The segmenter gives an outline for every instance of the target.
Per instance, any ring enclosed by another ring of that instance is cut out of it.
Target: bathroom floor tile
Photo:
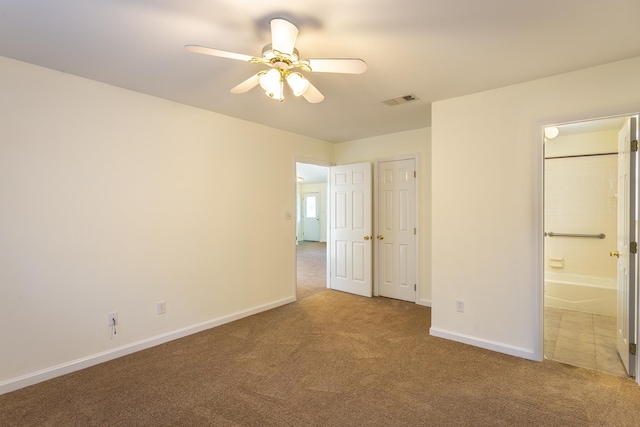
[[[556,342],[556,338],[545,338],[544,341],[544,352],[545,356],[549,356],[549,358],[551,358],[553,354],[553,352],[555,348]]]
[[[577,353],[587,353],[595,355],[595,344],[593,341],[589,342],[576,340],[559,336],[556,340],[555,347],[557,349],[562,349],[571,350]]]
[[[559,328],[555,327],[546,327],[545,325],[544,330],[544,339],[547,340],[555,340],[557,337]]]
[[[594,341],[596,348],[600,347],[604,351],[608,351],[612,352],[617,353],[616,344],[616,337],[613,335],[608,336],[594,335]]]
[[[545,307],[544,312],[544,314],[545,320],[550,319],[556,318],[560,318],[562,314],[562,309],[550,307]]]
[[[553,355],[555,348],[555,343],[551,342],[553,343],[545,343],[544,352],[544,358],[546,359],[553,360]]]
[[[592,322],[593,318],[593,313],[586,313],[575,311],[563,310],[562,315],[562,319],[565,320],[583,322]]]
[[[560,323],[560,317],[558,316],[559,317],[549,318],[545,317],[544,322],[544,326],[547,327],[555,327],[555,328],[559,327]]]
[[[595,315],[594,313],[593,318],[594,325],[599,324],[604,325],[608,325],[615,328],[616,324],[616,317],[596,314]]]
[[[589,331],[585,332],[564,327],[558,328],[557,340],[570,340],[593,345],[595,343],[593,331]]]
[[[625,368],[617,353],[613,354],[607,351],[603,352],[596,350],[596,369],[600,371],[606,372],[614,375],[626,377],[627,373]]]
[[[616,317],[545,307],[544,330],[544,358],[553,360],[572,365],[600,371],[608,374],[627,377],[627,375],[616,349]]]
[[[595,352],[576,351],[574,348],[564,348],[557,344],[553,354],[553,360],[573,365],[592,369],[596,369]]]
[[[616,318],[608,316],[594,315],[593,322],[594,330],[594,334],[601,336],[615,336],[616,332]]]
[[[593,325],[591,321],[587,321],[581,322],[573,319],[569,320],[563,316],[560,322],[559,328],[562,329],[570,330],[575,332],[593,334],[594,330]]]
[[[593,329],[593,319],[589,318],[583,318],[563,315],[560,319],[560,327],[566,327],[577,330],[592,331]]]
[[[594,324],[594,335],[607,337],[616,335],[616,328],[615,326],[611,326],[598,324]]]

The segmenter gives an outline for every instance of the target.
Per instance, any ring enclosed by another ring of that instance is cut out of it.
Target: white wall
[[[587,132],[563,136],[559,136],[545,142],[545,157],[555,157],[604,153],[616,153],[618,149],[617,144],[618,130],[604,130],[606,131]]]
[[[418,155],[419,212],[418,224],[419,248],[419,303],[423,305],[431,305],[431,186],[431,138],[430,127],[342,143],[335,145],[335,159],[337,164],[345,164],[369,161],[373,163],[379,160],[402,157],[404,155]]]
[[[0,393],[205,328],[295,299],[295,219],[285,220],[285,212],[295,212],[295,157],[332,161],[334,145],[0,57],[0,308]],[[119,323],[116,336],[110,337],[107,321],[108,311],[119,311]],[[156,315],[156,301],[166,300],[167,314]]]
[[[432,334],[483,347],[536,360],[542,360],[542,125],[636,111],[640,110],[640,57],[628,60],[480,93],[434,103],[432,135],[432,222]],[[464,314],[456,311],[457,300],[464,301]]]

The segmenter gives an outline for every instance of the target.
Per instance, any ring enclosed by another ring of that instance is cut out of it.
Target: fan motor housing
[[[299,52],[296,48],[293,49],[293,53],[289,54],[277,51],[272,49],[272,45],[271,43],[264,46],[262,50],[262,55],[263,59],[272,63],[281,62],[287,63],[289,65],[294,62],[298,61],[300,57]]]

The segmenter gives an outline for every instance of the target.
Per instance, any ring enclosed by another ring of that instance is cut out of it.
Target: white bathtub
[[[563,273],[549,272],[545,272],[545,306],[611,316],[617,316],[617,286],[616,279],[610,279]]]

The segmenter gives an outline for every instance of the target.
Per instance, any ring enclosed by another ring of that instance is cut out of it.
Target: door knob
[[[370,240],[371,236],[366,235],[365,237],[364,235],[364,240]]]
[[[619,251],[611,251],[610,254],[611,257],[614,257],[619,258]]]
[[[380,240],[383,240],[384,238],[384,236],[383,235],[379,235],[376,237]]]

